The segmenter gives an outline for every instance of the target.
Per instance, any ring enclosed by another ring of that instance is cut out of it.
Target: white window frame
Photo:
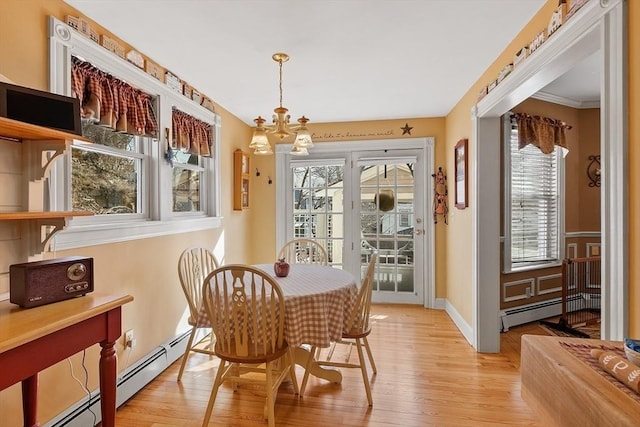
[[[307,168],[331,166],[341,167],[343,170],[343,174],[348,173],[345,158],[333,158],[333,156],[326,159],[311,159],[304,157],[291,157],[287,163],[287,175],[286,180],[288,192],[286,196],[287,202],[287,206],[293,206],[293,191],[289,191],[294,188],[293,175],[294,168]],[[341,241],[345,246],[347,225],[348,220],[346,211],[347,207],[343,206],[341,211],[323,211],[315,210],[309,205],[301,215],[313,217],[317,220],[319,214],[328,216],[332,216],[332,222],[326,225],[331,229],[337,217],[341,218],[343,231],[342,237],[337,237],[332,235],[333,230],[328,230],[327,236],[316,239],[328,245],[325,249],[329,250],[329,241]],[[291,215],[291,211],[287,211],[287,213],[283,219],[286,227],[284,240],[287,241],[295,237],[295,230],[294,215]],[[333,259],[331,265],[344,266],[344,259],[337,260]],[[321,190],[327,191],[330,187],[325,183]],[[344,180],[342,190],[344,195],[348,190],[344,187]],[[300,237],[314,239],[314,236],[302,236]]]
[[[503,266],[503,272],[508,273],[520,271],[525,271],[557,266],[561,265],[564,252],[565,206],[565,186],[564,159],[561,149],[556,148],[555,153],[556,158],[557,188],[557,226],[556,233],[558,257],[552,260],[535,262],[525,265],[513,261],[511,248],[513,239],[511,226],[512,220],[511,200],[512,196],[511,189],[511,172],[512,168],[511,155],[512,133],[511,114],[508,113],[503,116],[503,144],[504,188],[503,192],[504,196],[503,208],[504,214],[503,222],[504,226],[503,255],[504,253]]]
[[[187,211],[181,212],[173,210],[173,193],[171,200],[171,211],[173,216],[181,216],[186,218],[191,217],[196,217],[201,216],[206,206],[207,188],[210,184],[206,181],[207,171],[206,167],[203,166],[205,157],[201,156],[198,156],[198,166],[190,163],[184,163],[173,160],[173,169],[179,168],[185,170],[196,172],[200,175],[199,181],[201,197],[200,204],[200,211]],[[173,188],[173,180],[172,182],[172,190]]]
[[[93,221],[92,217],[83,218],[86,224],[101,222],[122,221],[136,219],[148,219],[149,205],[148,186],[145,179],[149,165],[149,155],[152,138],[144,137],[135,143],[138,144],[140,150],[136,152],[130,152],[123,156],[123,150],[99,144],[93,144],[77,141],[72,142],[72,146],[82,150],[113,156],[123,157],[140,162],[141,173],[139,178],[137,199],[138,213],[110,215],[102,215],[99,221]],[[64,158],[65,167],[63,172],[65,176],[64,182],[68,182],[71,187],[71,153],[69,153]],[[70,191],[64,193],[65,201],[65,210],[71,210],[72,202],[72,195]],[[80,217],[78,222],[81,223]]]
[[[221,227],[220,206],[220,135],[221,121],[219,116],[174,91],[160,81],[77,32],[55,17],[49,17],[49,90],[54,93],[71,96],[71,56],[75,55],[111,74],[156,97],[159,139],[149,139],[143,162],[142,187],[147,189],[143,195],[143,217],[120,215],[102,215],[98,217],[77,217],[69,220],[66,228],[55,235],[50,250],[59,250],[216,228]],[[201,212],[172,212],[172,170],[165,158],[167,144],[163,129],[172,127],[172,108],[176,108],[204,122],[211,124],[215,133],[211,157],[201,157],[201,165],[204,169],[201,193]],[[71,199],[70,194],[71,184],[68,172],[70,164],[70,152],[64,155],[65,161],[55,163],[49,181],[49,204],[51,210],[70,210]]]

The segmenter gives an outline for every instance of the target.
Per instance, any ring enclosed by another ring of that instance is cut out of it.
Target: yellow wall
[[[452,175],[452,168],[447,168],[443,161],[445,133],[444,118],[409,118],[411,119],[352,122],[320,123],[309,123],[308,127],[315,144],[321,144],[328,141],[347,141],[435,137],[434,157],[435,169],[441,166]],[[252,256],[253,262],[271,262],[276,258],[275,235],[275,196],[277,183],[275,179],[275,156],[252,156],[251,222],[252,238],[254,242]],[[435,256],[436,298],[446,298],[445,250],[447,225],[440,221],[436,225],[435,241],[436,247]],[[425,222],[431,219],[429,194],[425,216]],[[402,129],[407,123],[411,128],[411,134],[402,135]],[[260,177],[255,177],[255,166],[262,172]],[[273,185],[266,184],[269,175],[273,180]],[[426,187],[430,192],[433,187],[431,180]],[[453,202],[451,190],[449,204],[450,210]]]
[[[275,258],[275,168],[274,157],[252,157],[252,167],[261,170],[261,177],[252,176],[251,210],[243,212],[232,212],[232,153],[235,148],[247,149],[251,129],[235,117],[216,105],[216,112],[222,117],[221,162],[224,229],[99,246],[49,255],[61,256],[72,254],[92,256],[96,259],[96,291],[127,292],[135,296],[135,301],[123,308],[123,329],[135,328],[138,343],[129,357],[119,344],[117,349],[122,369],[125,360],[130,364],[173,335],[185,311],[178,285],[175,264],[182,247],[198,244],[222,247],[224,262],[269,262]],[[471,134],[470,112],[480,88],[496,77],[503,66],[511,61],[513,53],[532,39],[545,25],[558,0],[550,0],[477,81],[446,118],[397,120],[377,122],[310,124],[310,130],[318,135],[319,144],[326,133],[346,132],[367,137],[345,137],[344,140],[362,139],[397,138],[398,134],[384,135],[389,128],[396,131],[407,122],[414,127],[411,137],[435,136],[435,153],[435,168],[442,166],[449,174],[453,169],[453,148],[458,139],[469,138],[470,152],[476,149]],[[0,5],[0,73],[18,84],[46,90],[48,81],[46,24],[48,14],[63,19],[66,14],[79,14],[60,0],[1,0]],[[471,209],[459,210],[453,208],[452,191],[449,198],[450,213],[448,226],[440,222],[436,227],[436,297],[447,299],[471,325],[471,270],[460,266],[471,266]],[[640,178],[640,168],[629,167],[629,216],[631,336],[640,337]],[[69,380],[68,366],[62,363],[41,375],[41,390],[40,421],[44,422],[81,398],[83,394],[77,385]],[[629,117],[634,118],[640,115],[640,3],[629,1]],[[19,385],[0,392],[0,413],[5,427],[21,425],[21,410],[19,400]],[[640,165],[640,123],[630,119],[629,134],[629,165]],[[95,347],[90,350],[87,364],[91,377],[90,388],[95,388],[97,352]],[[79,357],[74,357],[75,372],[80,372]],[[274,181],[273,185],[266,184],[269,174]],[[473,177],[473,163],[468,174]],[[96,25],[102,33],[108,32]]]
[[[497,77],[503,67],[512,62],[514,53],[529,42],[539,31],[547,25],[549,16],[557,5],[557,0],[550,0],[540,10],[529,23],[508,46],[505,50],[470,89],[446,117],[446,165],[453,165],[453,153],[456,142],[462,138],[469,138],[469,157],[473,158],[473,152],[477,149],[475,140],[472,135],[471,109],[475,106],[480,89],[486,86]],[[470,238],[472,234],[472,219],[471,208],[457,212],[457,217],[450,221],[447,237],[446,266],[447,286],[447,299],[470,326],[472,323],[472,302],[470,296],[472,292],[472,249],[470,244]],[[469,188],[473,188],[474,184],[473,179],[475,166],[472,162],[469,166]],[[462,264],[469,268],[461,268]],[[476,197],[482,197],[481,193]]]
[[[640,249],[640,171],[636,166],[640,161],[640,146],[637,142],[640,135],[640,122],[633,119],[640,114],[640,24],[640,2],[628,0],[628,12],[629,44],[628,48],[629,78],[629,157],[629,277],[630,336],[640,338]],[[446,117],[446,165],[453,165],[453,147],[460,138],[467,137],[471,132],[470,110],[477,102],[477,95],[482,87],[494,80],[504,66],[512,62],[514,53],[527,44],[547,25],[552,12],[558,5],[558,0],[549,0],[496,59]],[[447,299],[470,325],[472,320],[471,293],[471,270],[460,268],[460,265],[472,265],[471,249],[466,238],[471,232],[471,213],[463,210],[458,216],[458,220],[450,221],[447,237],[446,271],[447,283]],[[470,152],[476,149],[475,140],[470,139]],[[470,171],[471,178],[474,172]]]
[[[127,293],[134,296],[134,302],[123,306],[122,330],[134,328],[137,342],[130,355],[119,341],[116,346],[121,371],[177,334],[186,330],[186,304],[177,278],[177,260],[182,249],[195,244],[214,248],[225,262],[252,262],[251,249],[248,245],[250,230],[250,213],[232,211],[232,152],[251,138],[251,128],[216,104],[216,112],[222,118],[221,145],[221,190],[223,229],[131,241],[45,254],[47,258],[74,255],[94,257],[95,281],[95,292],[110,293]],[[51,15],[63,20],[67,14],[80,15],[60,0],[1,0],[0,5],[0,73],[17,84],[44,90],[48,89],[48,56],[47,17]],[[40,374],[39,421],[43,424],[85,396],[79,385],[70,379],[69,366],[65,360]],[[0,392],[0,423],[4,427],[23,425],[19,384]],[[99,347],[95,346],[88,350],[86,366],[89,371],[89,390],[97,389]],[[77,355],[72,358],[75,374],[82,375],[81,357]],[[4,264],[7,260],[0,247],[0,263]],[[108,31],[94,25],[103,35]]]

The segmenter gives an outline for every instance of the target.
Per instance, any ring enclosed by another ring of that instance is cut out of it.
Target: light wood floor
[[[294,395],[290,384],[281,386],[276,403],[276,423],[280,426],[466,426],[544,426],[520,396],[520,336],[525,333],[545,335],[544,331],[533,324],[514,328],[501,336],[501,354],[478,354],[469,345],[444,311],[404,305],[373,305],[375,323],[370,339],[379,374],[370,376],[374,405],[369,409],[360,371],[356,369],[342,369],[343,381],[341,386],[311,377],[303,398]],[[116,424],[120,427],[152,427],[200,426],[202,421],[217,366],[217,359],[195,353],[190,359],[181,383],[176,382],[180,359],[120,408],[117,413]],[[218,394],[209,426],[267,426],[263,416],[264,394],[256,389],[242,387],[234,393],[230,387],[222,386]],[[298,378],[301,383],[303,369],[298,367]],[[355,349],[351,357],[357,357]]]

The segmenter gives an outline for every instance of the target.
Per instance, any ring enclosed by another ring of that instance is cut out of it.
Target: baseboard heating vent
[[[506,332],[511,327],[540,320],[551,317],[561,315],[562,311],[562,299],[560,298],[553,299],[516,307],[504,310],[500,313],[501,321],[501,332]]]
[[[158,375],[183,355],[189,336],[189,331],[174,338],[145,356],[119,375],[116,385],[117,389],[116,404],[119,407],[150,382]],[[101,422],[100,396],[99,388],[91,392],[91,397],[87,396],[47,423],[42,427],[81,427],[94,426]]]
[[[184,354],[191,330],[176,337],[172,340],[168,342],[163,346],[166,352],[168,360],[174,361],[181,357]],[[195,343],[200,338],[198,333],[195,338]]]
[[[126,370],[117,382],[117,388],[116,407],[120,406],[151,381],[171,364],[168,361],[166,351],[164,347],[160,347],[154,352],[150,354],[141,361]]]

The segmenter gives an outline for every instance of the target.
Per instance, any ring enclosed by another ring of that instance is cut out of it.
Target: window
[[[517,126],[510,114],[504,117],[505,124],[504,167],[505,174],[504,203],[505,218],[504,265],[505,272],[530,268],[536,268],[559,264],[561,257],[560,253],[563,222],[563,176],[562,171],[563,161],[560,148],[556,147],[554,152],[544,155],[539,148],[530,144],[519,150]]]
[[[89,211],[97,215],[115,215],[146,214],[148,210],[141,199],[141,195],[146,193],[141,179],[145,156],[143,148],[144,138],[123,133],[119,133],[109,128],[97,125],[88,121],[83,121],[83,135],[92,140],[94,144],[79,144],[71,146],[71,185],[72,207],[73,211]]]
[[[198,212],[202,210],[201,197],[201,186],[205,169],[201,164],[202,160],[201,156],[181,151],[174,151],[172,182],[172,208],[173,212]]]
[[[81,35],[54,17],[50,17],[50,48],[51,92],[67,95],[73,94],[71,75],[76,59],[87,62],[99,70],[148,95],[155,112],[156,127],[151,133],[136,120],[141,119],[147,126],[151,121],[137,116],[129,121],[139,131],[124,133],[118,125],[116,130],[94,123],[83,123],[83,135],[93,142],[73,141],[63,161],[54,162],[48,184],[50,210],[80,210],[94,212],[93,216],[72,218],[64,230],[56,234],[53,249],[62,249],[214,228],[221,226],[220,211],[219,147],[220,121],[218,116],[190,99],[176,92],[160,81]],[[174,110],[179,110],[207,128],[211,144],[197,148],[180,145],[180,150],[168,149]],[[131,135],[138,132],[144,136]]]

